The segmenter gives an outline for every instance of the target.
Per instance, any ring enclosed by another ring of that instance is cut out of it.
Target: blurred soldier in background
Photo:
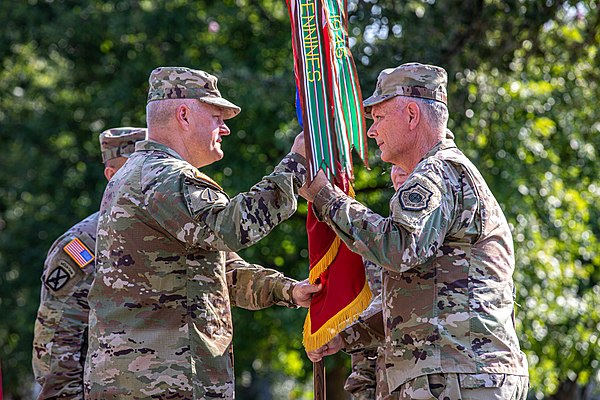
[[[87,345],[87,333],[89,308],[87,298],[89,289],[94,277],[96,231],[98,223],[98,211],[74,226],[56,240],[51,247],[45,261],[42,281],[40,305],[35,324],[33,350],[33,369],[36,379],[42,386],[38,399],[58,398],[71,399],[83,399],[83,367]],[[146,139],[146,128],[116,128],[103,131],[99,137],[105,176],[108,181],[126,161],[130,154],[134,152],[135,142]]]

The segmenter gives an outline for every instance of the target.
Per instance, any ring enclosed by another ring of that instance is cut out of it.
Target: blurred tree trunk
[[[576,381],[567,380],[562,382],[561,382],[557,391],[555,394],[550,396],[548,400],[581,400],[581,396],[579,395],[578,386]]]
[[[592,400],[591,394],[587,389],[590,384],[583,386],[579,385],[576,378],[575,380],[568,379],[561,382],[556,393],[548,397],[548,400]]]

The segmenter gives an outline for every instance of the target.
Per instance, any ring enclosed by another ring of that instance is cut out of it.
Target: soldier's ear
[[[187,128],[190,124],[190,113],[191,111],[189,107],[185,104],[181,104],[177,107],[176,112],[176,119],[178,123],[183,129],[187,129]]]
[[[117,171],[118,169],[115,168],[111,166],[105,166],[104,173],[105,176],[108,182],[112,178]]]
[[[419,123],[421,115],[419,105],[418,107],[417,103],[410,101],[406,108],[409,118],[409,129],[415,129],[416,127]]]

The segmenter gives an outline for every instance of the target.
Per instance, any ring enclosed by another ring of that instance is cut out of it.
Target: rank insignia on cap
[[[77,238],[75,238],[63,247],[64,251],[78,264],[80,268],[84,268],[87,265],[94,260],[94,256],[90,250]]]
[[[63,267],[59,266],[49,274],[44,282],[48,288],[54,291],[57,291],[63,287],[64,287],[71,277],[67,271]]]
[[[433,193],[418,182],[410,187],[401,191],[399,196],[402,209],[409,211],[419,211],[427,208]]]

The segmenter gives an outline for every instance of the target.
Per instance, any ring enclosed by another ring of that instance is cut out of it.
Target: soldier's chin
[[[219,160],[223,158],[224,154],[224,153],[221,147],[221,143],[220,142],[216,142],[214,143],[212,151],[216,157],[218,157]]]

